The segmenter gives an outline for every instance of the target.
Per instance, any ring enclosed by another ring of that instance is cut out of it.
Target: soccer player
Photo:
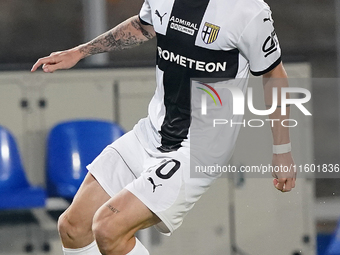
[[[111,255],[140,255],[149,254],[148,250],[134,237],[137,230],[153,226],[165,234],[170,234],[181,225],[183,218],[217,177],[201,172],[201,178],[189,178],[190,155],[191,110],[190,101],[190,78],[218,78],[246,80],[251,72],[255,75],[263,75],[266,105],[271,105],[271,88],[288,86],[286,73],[281,62],[281,52],[268,5],[261,0],[145,0],[138,16],[134,16],[91,41],[68,50],[53,53],[49,56],[39,59],[32,68],[33,73],[41,65],[44,72],[51,73],[60,69],[68,69],[76,65],[78,61],[93,54],[130,48],[157,37],[157,63],[156,68],[157,86],[155,94],[150,103],[148,117],[139,121],[132,130],[110,145],[88,166],[89,172],[69,207],[59,218],[58,227],[65,255],[85,255],[106,254]],[[230,134],[222,130],[219,141],[212,141],[205,144],[205,156],[194,160],[214,163],[230,158],[239,128],[235,127]],[[274,146],[273,165],[290,165],[294,164],[291,154],[288,128],[275,124],[272,128]],[[293,172],[275,174],[273,182],[277,190],[290,191],[295,185],[295,176]],[[217,156],[211,144],[221,143],[223,149]],[[283,119],[279,107],[269,118],[276,119]],[[246,86],[246,82],[241,82],[237,85],[244,90]]]

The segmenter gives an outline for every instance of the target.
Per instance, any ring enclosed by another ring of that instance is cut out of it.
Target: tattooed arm
[[[137,46],[154,37],[155,33],[152,26],[142,24],[138,16],[134,16],[120,24],[114,28],[99,36],[86,44],[83,44],[71,49],[59,52],[54,52],[47,57],[41,58],[35,63],[31,70],[32,72],[36,71],[39,66],[43,65],[43,72],[53,72],[59,69],[69,69],[78,63],[81,59],[94,54],[130,48]]]
[[[155,33],[152,26],[148,26],[142,25],[140,21],[138,16],[134,16],[119,25],[111,30],[103,34],[86,44],[78,46],[79,51],[82,53],[83,57],[99,53],[130,48],[141,44],[155,36]]]

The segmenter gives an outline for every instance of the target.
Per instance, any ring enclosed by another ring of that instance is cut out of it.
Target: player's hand
[[[83,56],[80,51],[76,48],[72,49],[58,52],[51,53],[50,56],[44,57],[39,59],[33,66],[31,70],[31,72],[33,72],[37,70],[41,65],[43,70],[43,71],[47,73],[51,73],[57,70],[62,69],[68,69],[72,67],[77,64],[79,60],[80,60],[84,57]]]
[[[277,166],[277,169],[281,169],[278,173],[274,171],[272,175],[273,175],[274,178],[273,183],[276,189],[277,189],[283,192],[287,192],[291,191],[291,189],[295,187],[296,177],[296,170],[294,161],[290,152],[287,153],[281,154],[273,154],[273,158],[272,163],[273,167]]]

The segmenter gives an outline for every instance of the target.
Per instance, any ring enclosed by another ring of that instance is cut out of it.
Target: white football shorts
[[[141,143],[133,129],[105,148],[99,156],[87,167],[89,171],[96,179],[107,193],[112,197],[124,188],[128,190],[138,198],[154,213],[161,219],[161,222],[155,226],[158,231],[166,235],[169,235],[182,224],[184,216],[185,216],[202,194],[206,192],[216,178],[210,177],[202,173],[202,178],[190,178],[190,169],[189,171],[190,158],[187,153],[183,153],[180,148],[179,150],[167,153],[160,152],[155,148],[145,148]]]

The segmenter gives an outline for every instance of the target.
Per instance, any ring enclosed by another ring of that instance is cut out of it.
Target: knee
[[[126,243],[125,236],[122,230],[119,226],[119,224],[114,217],[102,217],[100,210],[95,215],[92,226],[92,230],[100,251],[104,254],[113,253],[111,252],[122,253],[126,248]]]
[[[59,216],[58,223],[58,231],[61,237],[63,237],[66,233],[67,235],[67,233],[70,228],[70,226],[71,226],[69,221],[68,221],[66,213],[65,212]]]
[[[85,226],[85,225],[81,223],[82,222],[76,218],[78,217],[74,217],[67,211],[66,211],[59,217],[58,222],[58,231],[62,240],[67,240],[71,241],[74,240],[78,240],[81,238],[83,238],[88,235],[92,235],[91,231],[91,227]]]

